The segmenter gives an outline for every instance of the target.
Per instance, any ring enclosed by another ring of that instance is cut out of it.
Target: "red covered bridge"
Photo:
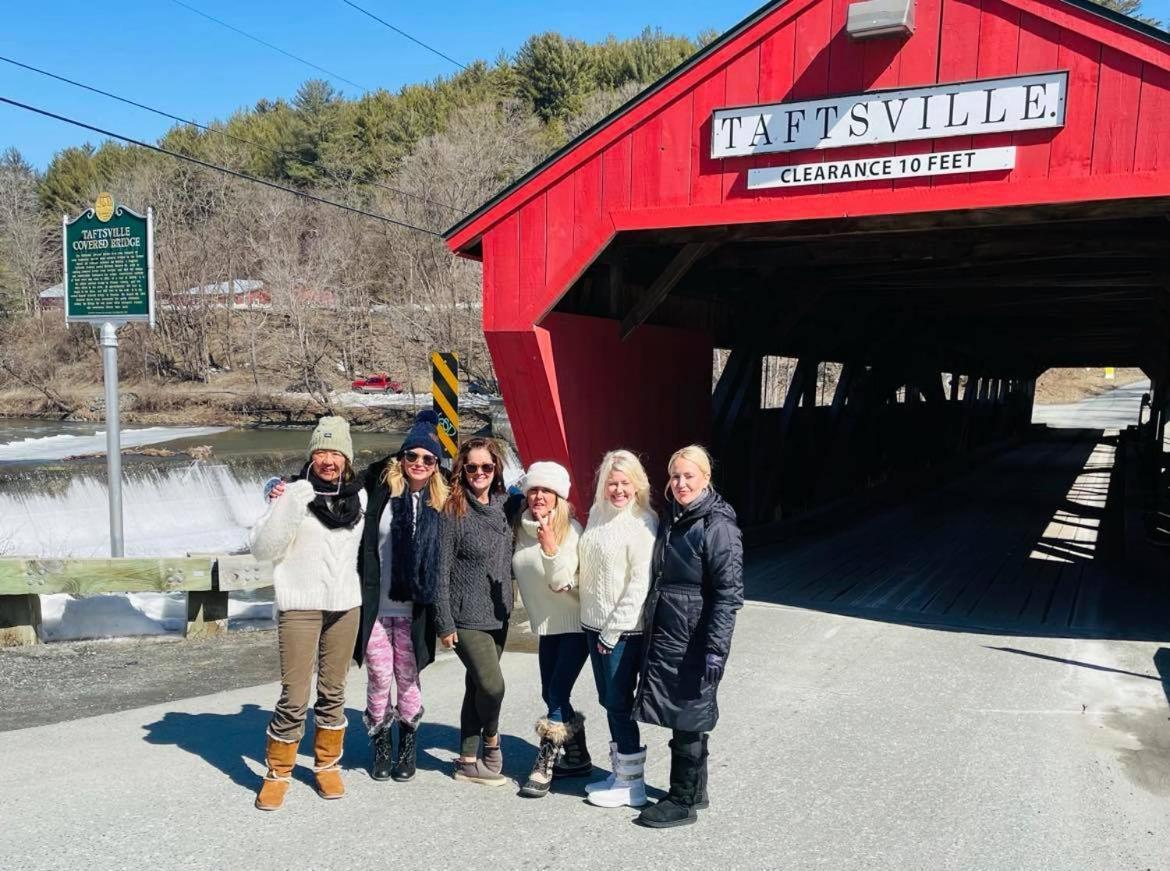
[[[484,326],[521,455],[564,461],[573,472],[578,504],[589,502],[592,472],[604,450],[622,445],[643,453],[658,483],[670,450],[694,440],[714,447],[721,485],[748,526],[766,526],[965,459],[972,450],[1020,437],[1029,427],[1034,379],[1049,366],[1139,365],[1154,379],[1153,424],[1138,434],[1148,463],[1158,461],[1170,366],[1168,215],[1170,211],[1170,36],[1083,0],[908,0],[912,25],[877,37],[851,27],[849,0],[788,0],[767,5],[447,231],[452,251],[483,262]],[[799,358],[783,403],[771,409],[759,400],[765,359]],[[827,360],[844,365],[830,396],[817,395],[817,368]],[[712,351],[730,351],[713,387]]]

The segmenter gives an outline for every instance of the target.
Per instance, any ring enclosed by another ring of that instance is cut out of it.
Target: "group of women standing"
[[[742,606],[742,544],[734,512],[711,486],[711,459],[699,446],[684,447],[670,459],[664,509],[654,514],[648,477],[636,455],[620,449],[606,454],[598,471],[596,490],[584,530],[573,517],[569,472],[555,462],[533,462],[513,495],[504,486],[502,457],[494,440],[474,437],[461,444],[448,482],[441,471],[434,414],[422,412],[398,452],[356,476],[347,425],[341,418],[323,418],[310,442],[308,461],[299,476],[273,486],[270,507],[253,532],[253,554],[274,563],[283,690],[268,730],[267,772],[255,805],[268,811],[281,807],[304,728],[312,669],[318,668],[315,750],[318,792],[328,799],[345,794],[338,769],[344,727],[344,678],[350,656],[370,671],[364,723],[373,746],[372,777],[407,781],[415,774],[416,736],[423,713],[419,673],[434,659],[436,639],[456,653],[466,671],[455,779],[496,787],[505,783],[498,722],[506,688],[500,663],[509,630],[514,578],[539,643],[538,657],[544,713],[535,723],[540,749],[519,793],[543,797],[555,778],[585,776],[593,771],[582,713],[572,705],[572,688],[588,660],[609,730],[610,774],[585,788],[588,802],[601,807],[640,807],[639,823],[662,828],[694,822],[697,809],[707,807],[707,735],[718,720],[716,693],[729,651],[736,611]],[[648,806],[639,721],[672,728],[669,793]]]

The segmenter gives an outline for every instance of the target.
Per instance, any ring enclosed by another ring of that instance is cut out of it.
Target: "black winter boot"
[[[578,777],[590,774],[594,768],[588,749],[584,724],[585,716],[577,712],[567,724],[568,732],[568,737],[564,745],[563,752],[553,769],[553,778]]]
[[[708,782],[708,735],[704,734],[701,739],[702,749],[699,767],[698,786],[698,790],[694,807],[697,810],[709,808]]]
[[[686,749],[695,751],[686,753],[673,740],[669,743],[672,749],[669,794],[656,804],[642,810],[637,820],[641,825],[656,828],[665,828],[691,824],[697,821],[695,806],[698,798],[701,762],[696,756],[701,754],[701,744],[685,745]]]
[[[367,728],[367,732],[371,739],[373,754],[373,760],[370,770],[371,778],[377,781],[385,781],[391,778],[393,732],[392,731],[392,713],[382,722],[375,724],[369,719],[367,715],[363,715],[363,721]]]
[[[398,748],[396,753],[391,776],[396,782],[407,782],[414,778],[416,771],[416,745],[417,733],[424,711],[420,708],[418,714],[409,722],[398,720],[399,738]]]

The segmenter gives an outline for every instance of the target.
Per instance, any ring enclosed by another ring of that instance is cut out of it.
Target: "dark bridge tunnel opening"
[[[1163,471],[1162,434],[1168,399],[1170,328],[1167,202],[1151,200],[981,212],[649,231],[619,235],[559,302],[556,311],[619,320],[625,337],[648,325],[705,330],[714,349],[709,442],[718,465],[717,484],[735,506],[752,542],[782,541],[757,553],[759,595],[795,603],[936,622],[1060,632],[1163,632],[1170,601],[1155,620],[1138,618],[1153,584],[1152,573],[1162,562],[1140,535],[1125,532],[1127,514],[1155,512]],[[1118,434],[1046,435],[1031,424],[1035,378],[1049,367],[1137,366],[1154,382],[1143,423]],[[857,565],[819,561],[808,554],[840,552],[845,541]],[[1096,488],[1099,506],[1068,499]],[[1117,599],[1121,584],[1146,591]],[[979,588],[958,589],[965,571]],[[1059,475],[1044,469],[1061,456]],[[1009,524],[999,533],[985,521]]]

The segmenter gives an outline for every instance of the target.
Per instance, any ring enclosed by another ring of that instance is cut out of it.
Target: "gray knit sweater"
[[[437,629],[439,636],[446,636],[457,629],[494,630],[506,625],[511,613],[513,600],[511,565],[513,534],[503,509],[506,497],[498,493],[485,505],[471,498],[466,514],[460,519],[445,511],[441,515],[440,538],[440,556],[436,605]]]

